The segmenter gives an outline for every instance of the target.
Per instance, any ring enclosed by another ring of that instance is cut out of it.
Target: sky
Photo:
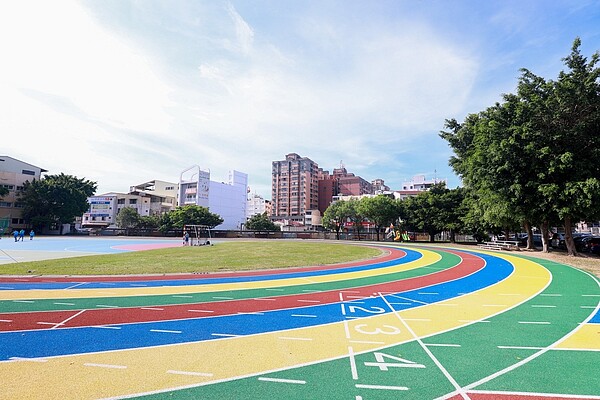
[[[329,172],[340,166],[369,181],[379,178],[396,191],[415,175],[447,180],[452,189],[461,183],[447,163],[453,152],[439,135],[447,118],[462,121],[468,114],[480,112],[502,100],[502,93],[514,93],[522,67],[548,79],[556,79],[576,37],[582,40],[581,52],[588,57],[600,49],[600,0],[361,0],[320,0],[166,1],[142,0],[46,1],[11,0],[0,2],[0,153],[48,170],[48,174],[64,173],[98,182],[98,193],[127,192],[131,186],[155,179],[178,183],[181,172],[195,165],[210,171],[212,181],[227,181],[230,169],[247,173],[251,191],[271,199],[271,163],[292,152],[309,158]]]

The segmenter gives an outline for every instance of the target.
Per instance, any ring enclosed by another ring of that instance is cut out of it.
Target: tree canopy
[[[600,70],[597,66],[600,56],[597,51],[589,60],[580,53],[581,42],[577,38],[573,44],[570,55],[563,59],[567,70],[560,72],[556,80],[547,80],[522,68],[516,94],[505,94],[502,102],[467,117],[462,124],[453,119],[447,120],[441,137],[448,141],[455,154],[450,160],[450,164],[463,181],[473,199],[470,204],[477,207],[487,224],[509,228],[521,225],[528,230],[531,239],[531,226],[540,226],[546,249],[548,227],[561,221],[565,231],[569,255],[577,253],[571,235],[573,223],[580,220],[598,219],[600,214]]]
[[[24,187],[18,198],[19,202],[23,204],[23,218],[36,228],[40,228],[58,224],[70,223],[74,221],[75,217],[80,216],[89,209],[87,199],[95,193],[97,186],[96,182],[61,173],[57,175],[45,175],[42,179],[24,182]]]
[[[211,213],[208,208],[196,205],[184,205],[176,208],[168,213],[169,215],[168,219],[174,228],[182,229],[186,225],[206,225],[211,229],[218,225],[222,224],[224,220],[217,214]]]
[[[279,231],[280,227],[270,220],[266,212],[265,213],[253,215],[253,216],[249,218],[245,225],[246,229],[250,230],[263,231]]]

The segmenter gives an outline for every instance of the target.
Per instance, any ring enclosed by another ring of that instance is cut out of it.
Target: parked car
[[[600,237],[588,236],[583,239],[583,246],[582,251],[585,252],[589,252],[595,254],[600,254]]]

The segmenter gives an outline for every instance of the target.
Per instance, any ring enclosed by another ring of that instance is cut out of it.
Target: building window
[[[26,170],[22,170],[22,174],[26,175],[30,175],[34,176],[36,175],[34,171]]]
[[[14,185],[0,185],[0,187],[2,187],[8,190],[14,190]]]
[[[122,199],[118,199],[117,202],[118,205],[123,205],[125,204],[125,200],[123,197]]]
[[[12,207],[12,203],[10,202],[0,202],[0,207]]]
[[[136,205],[137,203],[137,199],[129,199],[129,204],[132,205]]]

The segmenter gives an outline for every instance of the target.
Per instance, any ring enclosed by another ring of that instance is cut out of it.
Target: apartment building
[[[6,230],[11,229],[19,229],[27,227],[22,215],[22,205],[18,204],[18,193],[23,190],[23,186],[26,181],[39,180],[43,172],[47,172],[47,170],[8,156],[0,156],[0,186],[8,189],[8,194],[4,196],[0,200],[0,227]]]
[[[304,216],[308,210],[314,210],[318,209],[318,183],[322,169],[320,171],[317,163],[306,157],[302,157],[295,153],[290,153],[285,156],[285,160],[277,161],[272,161],[272,187],[273,219],[278,220],[284,219],[288,220],[304,222]]]

